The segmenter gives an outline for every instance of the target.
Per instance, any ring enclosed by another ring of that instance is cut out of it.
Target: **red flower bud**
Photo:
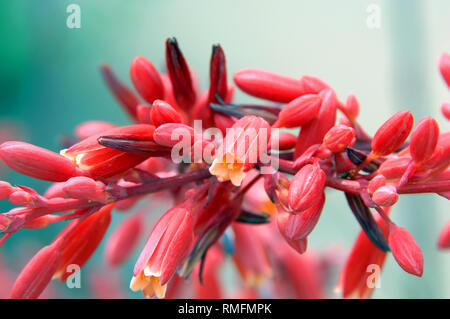
[[[450,120],[450,102],[443,102],[441,106],[441,110],[442,114],[446,117],[446,119]]]
[[[289,237],[286,233],[286,227],[289,219],[292,215],[286,212],[279,212],[277,215],[277,225],[279,230],[283,237],[290,246],[295,249],[298,253],[303,254],[307,249],[307,237],[304,237],[297,240],[298,239],[293,239]]]
[[[116,125],[107,122],[99,121],[89,121],[81,124],[76,127],[75,131],[75,135],[78,139],[82,140],[87,138],[93,135],[96,135],[103,132],[116,127]]]
[[[174,96],[178,104],[182,109],[187,110],[195,104],[196,92],[191,76],[189,68],[175,38],[173,37],[166,40],[166,60],[167,70],[172,84]]]
[[[406,140],[413,126],[413,116],[409,111],[405,110],[396,113],[381,126],[377,131],[375,135],[372,140],[372,151],[375,156],[384,156],[390,154],[400,147]]]
[[[67,266],[74,264],[82,267],[88,260],[97,248],[104,236],[108,228],[111,221],[111,212],[114,206],[112,203],[104,206],[77,225],[75,227],[67,236],[64,240],[64,244],[62,248],[61,261],[58,266],[55,275],[62,283],[72,274],[68,271]],[[65,230],[74,227],[72,223],[76,223],[79,221],[75,220],[67,226]],[[65,233],[64,229],[59,236],[64,237]]]
[[[53,243],[42,248],[27,264],[17,278],[12,289],[10,299],[34,299],[39,297],[39,296],[49,283],[58,267],[61,259],[61,241],[54,241]]]
[[[312,206],[304,211],[297,215],[290,215],[287,221],[285,229],[285,233],[287,237],[293,240],[298,241],[299,239],[306,238],[312,231],[316,225],[318,221],[322,211],[325,201],[325,195],[323,192],[320,199],[316,200]]]
[[[300,80],[286,76],[262,70],[254,69],[243,69],[238,71],[234,74],[233,79],[237,86],[243,91],[253,96],[277,102],[287,103],[300,96],[305,94]]]
[[[320,96],[313,94],[308,94],[297,98],[292,101],[282,108],[278,116],[278,120],[271,126],[275,128],[280,127],[292,128],[301,126],[309,122],[315,118],[319,112],[322,100],[321,100]]]
[[[339,153],[343,151],[348,147],[352,146],[354,144],[356,135],[355,130],[351,127],[343,125],[337,125],[330,129],[323,139],[323,146],[330,150],[331,152],[335,153]]]
[[[71,177],[78,175],[76,168],[70,160],[58,154],[48,150],[28,143],[11,141],[12,142],[6,142],[0,145],[0,157],[7,166],[16,171],[22,174],[39,179],[48,181],[57,182],[65,181]]]
[[[133,119],[136,119],[136,108],[139,103],[139,101],[135,94],[125,85],[121,83],[112,70],[107,64],[101,64],[101,70],[102,74],[105,81],[111,91],[122,106]]]
[[[297,137],[292,134],[285,132],[280,132],[276,135],[273,131],[271,135],[271,140],[269,146],[271,150],[273,146],[277,145],[277,149],[280,150],[289,150],[295,147],[296,143]],[[278,141],[274,141],[274,139],[278,139]]]
[[[121,265],[130,255],[133,251],[138,240],[142,229],[143,215],[139,213],[135,214],[137,215],[133,215],[121,223],[109,238],[106,245],[105,257],[107,262],[111,267],[115,267]]]
[[[294,213],[301,213],[313,205],[320,197],[325,186],[326,176],[325,172],[316,164],[308,164],[301,168],[296,174],[292,180],[289,187],[289,204]]]
[[[398,198],[398,195],[396,190],[394,186],[389,185],[387,186],[383,186],[379,188],[373,193],[372,198],[373,201],[376,205],[385,207],[389,207],[393,205],[397,202]]]
[[[98,139],[102,136],[125,136],[141,138],[152,139],[154,130],[154,126],[145,124],[136,124],[127,126],[117,127],[92,136],[74,145],[68,149],[61,151],[61,154],[70,159],[83,171],[91,174],[95,176],[106,177],[110,177],[115,175],[135,166],[151,155],[128,153],[120,150],[109,148],[99,144]]]
[[[76,199],[80,199],[96,201],[105,203],[108,201],[109,197],[108,193],[104,192],[106,186],[99,182],[87,177],[74,177],[65,182],[63,186],[63,191],[66,196]]]
[[[438,243],[438,247],[441,249],[446,249],[450,248],[450,222],[448,222],[444,227],[441,232],[439,236]]]
[[[386,179],[384,175],[377,175],[369,182],[368,186],[368,190],[369,194],[372,194],[381,187],[385,186],[386,184]]]
[[[443,78],[449,87],[450,87],[450,54],[446,53],[444,53],[440,56],[439,61],[439,69]]]
[[[319,94],[322,99],[322,103],[318,114],[315,119],[303,126],[298,137],[294,157],[295,159],[302,155],[308,148],[315,144],[320,144],[328,131],[334,126],[336,119],[336,112],[338,103],[336,95],[334,91],[330,89],[326,89]]]
[[[183,120],[180,114],[169,104],[161,100],[155,100],[150,111],[150,115],[152,123],[157,127],[163,124],[168,123],[183,123]]]
[[[218,94],[222,100],[226,100],[228,91],[227,79],[227,75],[225,55],[223,50],[220,45],[214,45],[212,49],[212,54],[210,62],[210,83],[208,101],[208,105],[211,103],[217,103],[218,99],[216,98],[216,94]]]
[[[430,158],[434,151],[438,142],[439,134],[439,127],[437,121],[430,117],[425,117],[418,122],[411,135],[410,142],[410,153],[413,159],[417,163],[422,162]]]
[[[164,99],[164,89],[162,81],[160,76],[158,72],[151,62],[146,58],[141,56],[137,56],[132,62],[130,68],[130,76],[133,83],[136,89],[142,98],[146,100],[148,103],[152,104],[155,99]]]
[[[414,239],[406,229],[399,227],[391,222],[389,232],[389,243],[393,255],[398,264],[407,272],[414,275],[421,277],[423,273],[423,256],[421,251],[419,247]]]

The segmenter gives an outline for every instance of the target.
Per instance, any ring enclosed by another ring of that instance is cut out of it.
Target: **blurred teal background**
[[[70,134],[79,122],[96,119],[121,124],[129,123],[125,113],[119,108],[102,81],[98,68],[100,62],[108,62],[128,84],[128,68],[134,56],[145,55],[159,68],[164,68],[164,40],[170,36],[176,36],[188,62],[196,68],[204,89],[207,85],[209,61],[212,43],[220,43],[225,50],[230,80],[233,73],[243,67],[261,68],[298,77],[304,74],[319,76],[331,84],[343,100],[348,93],[355,93],[361,104],[360,121],[371,134],[395,111],[406,108],[411,109],[417,120],[426,115],[434,116],[441,124],[441,131],[450,129],[439,111],[440,102],[450,99],[450,93],[441,79],[437,69],[437,60],[442,51],[450,52],[450,0],[423,1],[413,0],[379,1],[373,0],[245,1],[177,0],[155,1],[83,0],[33,1],[2,1],[0,14],[0,124],[2,128],[16,127],[15,138],[58,151],[60,134]],[[437,252],[436,237],[446,221],[450,219],[448,202],[442,198],[431,196],[403,196],[393,211],[392,218],[400,225],[409,229],[423,250],[425,261],[424,278],[415,278],[402,271],[390,256],[387,260],[379,289],[374,293],[374,298],[450,298],[450,252]],[[360,228],[343,202],[342,194],[330,191],[323,216],[311,237],[311,247],[322,250],[333,244],[350,246]],[[50,242],[62,226],[56,225],[42,230],[22,231],[12,236],[0,250],[2,262],[15,272],[19,271],[38,248]],[[82,272],[82,289],[71,289],[52,283],[53,292],[67,297],[90,297],[87,282],[90,271],[101,271],[103,256],[100,250]],[[1,177],[16,184],[26,184],[44,192],[46,185],[4,169]],[[73,2],[81,7],[81,29],[68,29],[66,7]],[[125,296],[140,297],[127,289],[135,256],[120,271]],[[372,3],[380,9],[380,28],[370,29],[366,23],[370,15],[367,9]],[[253,99],[237,91],[235,101],[249,102]],[[0,211],[6,211],[12,207],[2,200]],[[113,223],[117,225],[122,217],[115,214]],[[0,139],[11,139],[1,132]]]

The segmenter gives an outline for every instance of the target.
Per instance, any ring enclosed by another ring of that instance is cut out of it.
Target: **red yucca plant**
[[[133,206],[142,205],[136,213],[130,212],[106,242],[105,262],[109,268],[120,267],[136,249],[143,232],[149,236],[130,275],[132,291],[141,291],[146,297],[175,298],[189,292],[191,297],[259,297],[261,284],[266,283],[263,295],[278,298],[325,298],[326,265],[331,265],[329,256],[308,251],[308,237],[317,224],[326,203],[325,192],[332,189],[342,192],[361,230],[341,272],[337,289],[346,297],[369,297],[375,287],[369,284],[368,265],[382,267],[390,251],[398,265],[411,275],[422,276],[424,260],[419,245],[405,228],[397,226],[390,218],[391,208],[402,194],[430,193],[450,199],[450,132],[441,132],[435,119],[426,116],[414,125],[413,115],[407,109],[396,113],[380,125],[372,138],[358,121],[361,106],[353,93],[342,102],[332,87],[319,78],[307,75],[294,78],[258,69],[242,69],[233,74],[233,84],[228,81],[225,54],[220,44],[213,46],[210,64],[209,88],[201,91],[194,71],[185,58],[175,38],[168,38],[165,46],[167,74],[160,73],[146,57],[138,56],[130,65],[130,78],[138,94],[121,82],[107,64],[101,65],[101,71],[108,87],[134,123],[124,127],[100,121],[84,122],[75,129],[72,143],[57,153],[23,142],[11,141],[0,144],[0,159],[13,170],[28,176],[53,183],[43,196],[31,188],[0,181],[0,198],[19,206],[0,215],[1,243],[21,228],[44,228],[55,222],[71,221],[53,241],[36,253],[17,278],[11,293],[11,298],[38,298],[53,277],[65,281],[70,275],[67,268],[74,264],[82,267],[99,246],[117,212],[133,211]],[[243,281],[235,295],[225,295],[218,271],[229,254]],[[173,205],[150,230],[146,228],[146,218],[151,212],[153,201],[140,205],[151,195]],[[271,102],[257,105],[232,104],[234,84],[245,93]],[[450,66],[448,53],[439,59],[439,69],[445,81],[449,85]],[[437,244],[443,249],[450,247],[450,227],[446,224]],[[301,128],[297,135],[278,131],[284,128]],[[450,103],[442,103],[442,113],[449,119]],[[343,115],[337,124],[337,114]]]

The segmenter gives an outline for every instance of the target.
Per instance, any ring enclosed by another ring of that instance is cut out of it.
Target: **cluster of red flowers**
[[[185,287],[183,278],[196,276],[192,286],[196,297],[222,298],[218,270],[226,256],[230,256],[247,287],[239,297],[259,297],[261,291],[255,288],[266,282],[263,296],[278,297],[315,298],[324,297],[324,283],[330,261],[306,251],[308,237],[317,223],[325,204],[325,188],[343,191],[349,207],[362,229],[341,272],[338,287],[345,297],[368,297],[374,288],[369,265],[382,267],[387,253],[391,251],[397,263],[407,272],[420,277],[423,272],[423,258],[419,246],[407,230],[396,225],[389,217],[390,209],[397,201],[400,194],[434,193],[450,199],[450,132],[440,132],[436,120],[428,116],[414,123],[412,114],[407,110],[398,112],[381,125],[373,137],[369,136],[358,123],[359,103],[354,95],[349,95],[343,103],[327,83],[313,76],[294,78],[256,69],[241,69],[233,75],[235,85],[249,95],[269,101],[264,105],[231,104],[235,87],[228,82],[225,55],[219,44],[212,47],[209,88],[199,94],[199,86],[194,72],[187,63],[175,39],[170,37],[166,42],[167,74],[160,74],[149,60],[139,55],[131,63],[130,76],[139,97],[117,78],[108,65],[102,65],[101,71],[109,88],[136,124],[118,127],[106,122],[92,121],[81,124],[75,130],[75,141],[59,154],[27,143],[13,141],[0,144],[0,158],[11,169],[28,176],[53,183],[43,196],[31,188],[0,181],[0,199],[7,199],[18,207],[0,215],[1,244],[11,235],[22,228],[43,228],[52,223],[72,220],[54,240],[35,254],[17,278],[11,293],[11,298],[37,298],[53,277],[65,281],[71,274],[67,267],[74,264],[82,267],[98,247],[109,227],[113,210],[129,210],[152,192],[174,205],[162,216],[153,228],[135,266],[130,286],[133,291],[141,290],[146,297],[177,297]],[[133,252],[143,229],[145,215],[150,211],[151,200],[120,224],[108,240],[106,248],[107,263],[112,267],[120,266]],[[200,120],[203,129],[217,128],[225,135],[226,141],[204,136],[202,131],[195,130],[194,120]],[[444,53],[439,63],[441,73],[450,88],[450,55]],[[180,150],[187,162],[173,160],[173,148],[187,135],[187,147]],[[438,239],[440,248],[450,248],[450,223]],[[301,127],[298,136],[277,130]],[[443,115],[450,119],[450,103],[443,103]],[[344,115],[336,125],[338,111]],[[230,129],[240,130],[230,138]],[[181,129],[185,136],[174,134]],[[262,161],[263,154],[271,160]]]

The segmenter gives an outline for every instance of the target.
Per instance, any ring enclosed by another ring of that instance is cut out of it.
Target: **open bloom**
[[[164,297],[169,279],[173,276],[188,254],[193,240],[193,224],[191,212],[184,208],[180,207],[175,207],[165,213],[155,226],[148,239],[143,250],[136,263],[134,270],[134,274],[129,287],[134,291],[141,290],[145,297],[150,297],[156,296],[160,298]]]

